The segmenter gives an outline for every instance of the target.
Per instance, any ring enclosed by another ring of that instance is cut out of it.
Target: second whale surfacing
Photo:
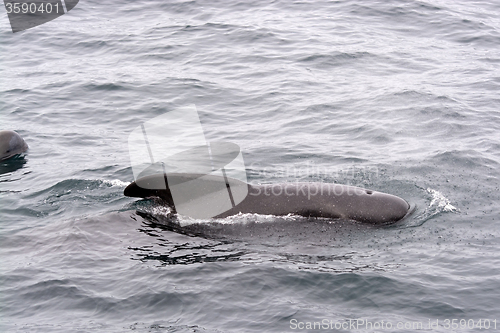
[[[17,133],[13,131],[7,130],[2,130],[0,133],[0,161],[6,160],[23,153],[28,149],[28,146],[22,137]]]
[[[241,186],[248,186],[248,194],[240,203],[213,218],[222,218],[242,213],[253,213],[257,214],[281,216],[290,214],[308,217],[316,217],[338,219],[346,219],[373,224],[385,224],[397,222],[402,219],[411,212],[410,205],[403,199],[393,195],[352,186],[327,183],[292,183],[261,185],[247,184],[231,178],[231,183],[239,182]],[[128,185],[123,192],[125,196],[142,198],[157,197],[162,199],[175,211],[175,203],[168,185],[167,176],[162,174],[143,177]],[[200,175],[192,174],[169,174],[168,179],[183,182],[200,177]],[[157,183],[167,184],[165,189],[154,189]],[[220,181],[220,177],[212,176],[214,181]]]

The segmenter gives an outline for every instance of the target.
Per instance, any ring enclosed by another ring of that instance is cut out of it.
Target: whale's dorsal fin
[[[124,195],[130,197],[148,198],[149,197],[158,197],[164,200],[171,208],[175,210],[175,207],[171,192],[169,188],[168,183],[167,177],[163,174],[156,174],[143,177],[133,182],[126,187],[124,191]]]

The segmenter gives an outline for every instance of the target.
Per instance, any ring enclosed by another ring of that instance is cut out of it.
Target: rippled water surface
[[[419,322],[426,331],[450,332],[448,320],[457,319],[458,331],[478,331],[470,323],[500,327],[500,230],[499,223],[500,204],[500,4],[496,1],[341,1],[331,2],[251,1],[88,1],[82,1],[68,14],[36,28],[13,34],[5,11],[0,15],[1,129],[17,130],[31,147],[25,156],[0,163],[0,315],[2,332],[164,332],[417,331]],[[173,215],[157,201],[123,197],[124,187],[133,180],[127,144],[128,134],[141,123],[179,107],[196,104],[207,140],[236,142],[242,149],[250,182],[275,183],[301,181],[334,182],[359,186],[398,195],[416,206],[412,216],[393,225],[378,227],[347,221],[284,216],[243,215],[217,220],[196,220]]]

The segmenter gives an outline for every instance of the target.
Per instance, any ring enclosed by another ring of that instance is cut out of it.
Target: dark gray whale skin
[[[28,146],[22,137],[17,133],[13,131],[7,130],[2,130],[0,133],[0,161],[2,161],[10,158],[25,152],[28,148]]]
[[[324,183],[286,183],[270,185],[254,185],[248,184],[248,195],[238,204],[229,210],[213,218],[222,218],[242,213],[255,213],[259,214],[281,216],[290,214],[308,217],[317,217],[337,219],[339,218],[374,224],[387,224],[399,221],[410,213],[410,205],[403,199],[393,195],[352,186]],[[157,182],[159,178],[167,179],[163,174],[140,178],[137,182],[133,182],[124,189],[124,196],[145,198],[152,197],[160,197],[175,210],[175,206],[169,189],[155,190],[144,188],[149,184]],[[138,186],[138,181],[143,187]]]

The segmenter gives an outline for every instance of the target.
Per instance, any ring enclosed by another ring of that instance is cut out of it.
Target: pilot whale
[[[7,130],[2,130],[0,133],[0,161],[8,159],[24,152],[28,149],[28,146],[22,137],[17,133],[13,131]]]
[[[290,214],[308,217],[317,217],[337,219],[345,219],[374,224],[386,224],[395,222],[402,219],[411,212],[410,205],[403,199],[393,195],[352,186],[327,183],[291,183],[258,185],[248,184],[236,179],[230,179],[231,184],[239,183],[239,186],[248,186],[248,194],[237,204],[213,218],[222,218],[242,213],[251,213],[281,216]],[[168,185],[172,180],[180,182],[187,181],[202,176],[193,174],[185,174],[169,175],[168,180],[166,174],[157,174],[143,177],[129,184],[124,191],[124,196],[145,198],[158,197],[164,200],[175,212],[176,207],[171,190]],[[155,189],[158,182],[166,185],[164,189]],[[214,182],[219,181],[218,176],[210,176]]]

